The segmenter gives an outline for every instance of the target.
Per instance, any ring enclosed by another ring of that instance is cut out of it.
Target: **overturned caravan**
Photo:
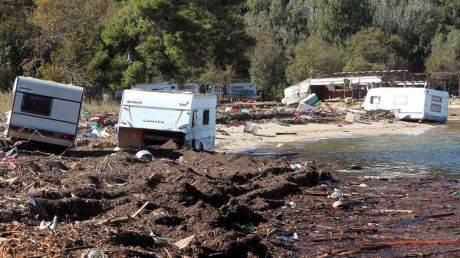
[[[366,111],[375,110],[386,110],[395,111],[397,117],[402,120],[430,121],[441,122],[446,122],[448,119],[448,106],[449,96],[447,92],[424,88],[398,87],[381,87],[368,90],[363,106]]]
[[[171,139],[180,145],[184,145],[197,150],[210,150],[214,149],[217,99],[215,95],[209,95],[186,93],[176,93],[156,92],[141,90],[125,90],[123,94],[120,110],[120,114],[118,126],[118,146],[123,148],[130,147],[139,147],[164,143]]]
[[[83,88],[54,82],[41,80],[33,78],[18,76],[15,81],[13,91],[12,109],[8,117],[7,128],[5,132],[6,137],[11,137],[66,147],[73,146],[77,131],[78,126],[83,95]]]

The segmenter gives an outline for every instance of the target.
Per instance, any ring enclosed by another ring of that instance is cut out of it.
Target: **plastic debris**
[[[243,109],[242,108],[241,113],[246,113],[246,114],[250,113],[250,110],[248,109]]]
[[[55,231],[56,230],[58,225],[57,216],[54,216],[52,221],[51,222],[47,222],[44,220],[42,220],[39,226],[39,228],[40,230],[49,229],[53,231]]]
[[[344,203],[340,200],[335,202],[332,204],[333,209],[334,208],[337,209],[341,207],[343,207]]]
[[[452,196],[458,196],[459,194],[459,192],[458,191],[454,191],[449,194]]]
[[[136,153],[136,157],[140,159],[144,159],[153,160],[153,156],[152,153],[151,153],[147,150],[141,150]]]
[[[106,257],[104,252],[102,250],[96,249],[91,249],[86,256],[83,257],[88,258],[104,258]]]
[[[359,187],[364,188],[370,187],[366,184],[364,182],[363,184],[362,182],[359,186]]]
[[[334,188],[334,190],[330,195],[326,196],[331,199],[338,199],[343,197],[343,193],[339,190],[336,188]]]
[[[194,239],[195,235],[192,235],[188,237],[178,241],[175,243],[173,244],[179,249],[183,249],[187,247],[193,239]]]
[[[284,144],[282,143],[278,143],[276,147],[279,148],[284,146]]]
[[[287,205],[288,206],[292,208],[295,208],[296,207],[296,203],[294,202],[288,202]]]
[[[296,232],[294,232],[292,237],[290,237],[294,240],[299,240],[298,236]]]
[[[293,169],[301,169],[302,167],[302,165],[297,163],[295,164],[290,164],[290,167]]]

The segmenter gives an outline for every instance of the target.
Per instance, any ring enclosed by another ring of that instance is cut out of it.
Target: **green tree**
[[[189,1],[147,0],[126,1],[117,14],[106,27],[102,34],[103,44],[93,64],[96,69],[103,71],[100,77],[109,82],[112,89],[127,87],[136,82],[171,81],[183,82],[199,79],[201,74],[206,71],[206,65],[209,60],[220,70],[230,65],[234,66],[239,76],[247,75],[249,61],[245,54],[245,50],[250,42],[244,28],[242,17],[237,11],[238,4],[233,3],[216,3],[210,1],[193,0]]]
[[[453,29],[446,35],[440,33],[433,39],[432,46],[432,52],[426,61],[426,67],[428,71],[460,71],[460,29]]]
[[[341,44],[350,36],[354,34],[363,28],[367,27],[372,22],[370,5],[369,5],[368,1],[358,0],[321,0],[319,6],[319,13],[316,20],[312,23],[310,27],[313,35],[319,36],[319,37],[328,42],[335,44]]]
[[[77,85],[86,87],[89,92],[96,92],[100,90],[99,85],[95,78],[97,74],[89,65],[96,51],[102,29],[105,24],[116,9],[116,4],[114,0],[95,0],[91,1],[81,0],[35,0],[35,9],[30,18],[30,22],[36,27],[35,34],[28,42],[28,46],[32,49],[32,54],[26,61],[24,66],[26,74],[64,83],[72,83]]]
[[[414,71],[424,71],[424,61],[430,51],[430,42],[443,22],[441,10],[444,6],[437,5],[435,1],[429,0],[410,0],[406,1],[394,0],[370,0],[373,10],[373,25],[382,29],[388,34],[397,34],[401,36],[408,46],[408,67]]]
[[[268,36],[261,36],[257,41],[252,58],[250,73],[252,82],[256,87],[263,100],[274,97],[282,97],[282,89],[286,86],[285,73],[285,69],[287,62],[285,58],[283,49],[277,41]]]
[[[406,47],[403,39],[397,35],[386,35],[381,29],[372,27],[363,30],[350,37],[346,43],[345,56],[344,54],[345,64],[344,71],[351,71],[376,70],[399,69],[404,69],[408,63],[404,57],[404,53],[406,53]]]
[[[339,49],[323,41],[318,37],[310,37],[307,41],[298,43],[295,49],[295,58],[290,61],[286,71],[288,81],[293,84],[311,77],[342,71],[343,65],[341,58],[341,54]]]
[[[11,86],[15,77],[23,72],[21,68],[22,61],[29,53],[28,49],[24,48],[24,45],[32,30],[32,27],[27,22],[27,16],[34,6],[32,0],[4,0],[0,2],[0,91],[10,89]]]

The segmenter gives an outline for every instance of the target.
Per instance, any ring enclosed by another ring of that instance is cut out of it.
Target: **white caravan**
[[[257,95],[255,86],[250,83],[231,83],[225,87],[225,93],[224,90],[220,85],[221,84],[214,84],[210,86],[209,93],[211,94],[220,96],[225,94],[226,93],[228,97],[236,97],[242,99],[256,99]]]
[[[369,90],[365,99],[363,106],[365,110],[392,110],[396,111],[397,117],[403,120],[422,120],[446,122],[448,117],[448,103],[449,97],[447,92],[423,88],[399,88],[383,87]]]
[[[15,81],[13,91],[13,100],[12,109],[8,119],[8,127],[5,133],[7,137],[12,137],[46,143],[69,147],[73,145],[77,131],[83,95],[83,88],[54,82],[19,76]]]
[[[131,86],[131,89],[145,90],[154,91],[169,92],[174,91],[178,89],[177,84],[173,84],[166,82],[163,82],[159,83],[138,83]]]
[[[217,99],[215,95],[209,95],[186,93],[176,93],[156,92],[137,90],[125,90],[122,99],[120,111],[118,134],[118,147],[140,147],[152,144],[161,144],[171,139],[180,144],[187,146],[196,150],[210,150],[214,149]]]

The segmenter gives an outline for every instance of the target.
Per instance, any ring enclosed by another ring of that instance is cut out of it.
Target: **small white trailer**
[[[392,87],[383,87],[369,90],[365,99],[363,106],[365,110],[391,110],[395,111],[398,118],[402,120],[420,120],[446,122],[448,117],[448,106],[449,96],[447,92],[424,88]]]
[[[229,97],[233,97],[243,99],[256,99],[257,97],[257,91],[254,85],[248,82],[246,83],[229,83],[231,84],[225,86],[225,90],[220,84],[212,84],[209,90],[209,93],[215,95]]]
[[[160,144],[172,139],[179,144],[198,150],[210,150],[214,149],[217,99],[215,95],[210,95],[172,92],[172,93],[135,90],[125,90],[122,99],[118,127],[118,147],[140,147],[153,144]]]
[[[35,141],[68,147],[73,145],[77,131],[83,95],[83,88],[54,82],[25,77],[18,76],[15,81],[13,91],[13,98],[12,109],[9,115],[7,125],[6,136],[15,138]]]

